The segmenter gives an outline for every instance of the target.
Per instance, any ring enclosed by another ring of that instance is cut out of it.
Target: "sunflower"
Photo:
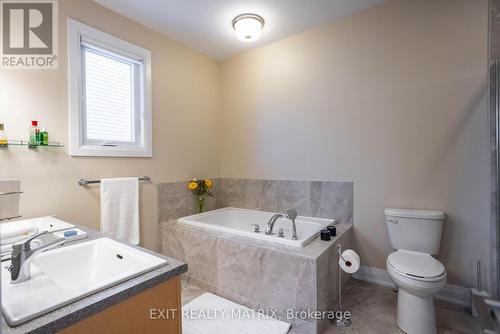
[[[213,184],[213,182],[209,179],[205,179],[204,181],[206,186],[209,188],[211,188]]]
[[[191,190],[195,190],[198,186],[197,182],[193,181],[188,184],[188,188]]]

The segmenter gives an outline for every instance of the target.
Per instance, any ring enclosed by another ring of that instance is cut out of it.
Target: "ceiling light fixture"
[[[241,41],[246,42],[252,42],[257,40],[261,35],[262,30],[264,26],[264,20],[261,16],[254,14],[249,13],[245,13],[237,16],[233,19],[232,24],[234,30],[237,38]]]

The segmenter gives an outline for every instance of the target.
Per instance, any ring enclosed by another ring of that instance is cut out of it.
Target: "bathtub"
[[[329,225],[336,222],[332,219],[327,219],[298,216],[296,220],[296,225],[298,240],[292,240],[292,225],[291,221],[285,218],[279,218],[276,222],[274,226],[272,235],[266,235],[265,232],[268,220],[276,213],[228,207],[204,213],[183,217],[177,221],[181,224],[186,224],[212,230],[221,231],[282,244],[299,247],[303,247],[318,236],[320,231]],[[260,229],[259,233],[254,232],[254,224],[258,224]],[[279,237],[278,232],[281,227],[284,232],[284,237]]]

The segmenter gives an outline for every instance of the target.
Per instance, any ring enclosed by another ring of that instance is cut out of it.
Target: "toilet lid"
[[[399,250],[390,254],[387,261],[390,265],[401,273],[420,278],[432,278],[440,276],[444,273],[445,269],[443,265],[429,254],[422,253],[402,250]]]

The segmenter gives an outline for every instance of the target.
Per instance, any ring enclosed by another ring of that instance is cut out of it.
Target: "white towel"
[[[290,324],[259,313],[244,306],[235,303],[223,298],[207,292],[193,300],[182,308],[183,312],[183,316],[182,325],[184,334],[212,334],[227,333],[250,334],[260,333],[273,334],[286,334],[290,328]]]
[[[139,182],[138,178],[118,178],[114,179],[101,179],[101,231],[111,235],[117,239],[138,245],[140,240],[139,223]]]

